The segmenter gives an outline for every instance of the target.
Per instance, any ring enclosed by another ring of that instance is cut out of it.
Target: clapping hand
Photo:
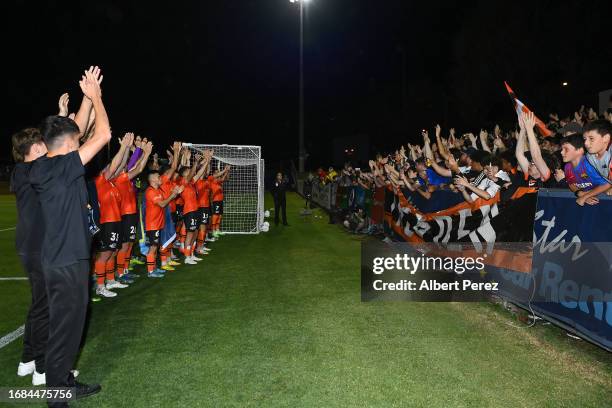
[[[69,94],[65,93],[60,96],[58,103],[59,107],[59,111],[58,116],[62,116],[64,117],[68,116],[69,111],[68,113]]]

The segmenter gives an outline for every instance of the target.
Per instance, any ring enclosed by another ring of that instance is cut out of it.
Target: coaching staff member
[[[286,191],[288,187],[288,182],[287,178],[283,177],[283,173],[279,172],[274,180],[273,185],[271,191],[274,199],[275,209],[275,225],[277,226],[279,222],[279,214],[282,210],[283,225],[288,226],[286,214]]]
[[[76,387],[77,398],[93,394],[100,390],[100,385],[87,385],[76,382],[71,372],[79,349],[87,310],[91,236],[88,227],[88,196],[85,180],[85,166],[111,139],[110,126],[101,96],[99,69],[95,67],[87,71],[79,84],[95,113],[95,129],[93,134],[83,145],[79,146],[81,130],[75,121],[61,116],[49,116],[43,121],[41,132],[49,153],[34,162],[30,173],[30,182],[38,194],[43,215],[45,230],[41,251],[43,268],[46,282],[49,313],[49,332],[46,359],[46,378],[48,387]],[[50,406],[67,406],[67,403],[49,403]]]
[[[11,191],[15,192],[18,216],[16,231],[16,248],[31,285],[31,304],[25,325],[24,338],[24,347],[21,361],[18,368],[18,376],[33,374],[33,385],[41,385],[40,378],[45,371],[44,355],[47,343],[48,329],[48,311],[45,279],[42,271],[41,256],[42,236],[44,232],[43,218],[39,200],[29,181],[29,174],[33,162],[48,152],[38,128],[27,128],[12,136],[13,155],[16,162],[10,184]]]

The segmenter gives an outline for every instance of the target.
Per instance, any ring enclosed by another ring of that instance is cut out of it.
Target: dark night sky
[[[479,126],[510,125],[514,117],[502,80],[508,80],[519,97],[543,117],[553,109],[565,115],[581,104],[595,107],[597,91],[611,88],[610,12],[606,2],[514,1],[415,2],[406,0],[313,0],[308,4],[305,27],[306,138],[313,166],[331,160],[331,138],[369,135],[375,150],[417,139],[418,129],[440,122],[444,127],[455,126],[459,132],[479,130]],[[115,135],[129,130],[153,138],[159,147],[174,138],[197,143],[259,144],[270,161],[297,156],[299,9],[287,0],[258,0],[165,2],[158,6],[149,1],[98,0],[90,2],[49,1],[41,4],[29,1],[3,2],[3,85],[5,105],[1,131],[6,138],[21,127],[37,124],[45,115],[57,112],[57,97],[67,90],[71,96],[71,109],[76,110],[80,97],[77,81],[83,69],[94,63],[101,66],[104,74],[103,93]],[[402,71],[406,77],[405,106],[402,101]],[[1,158],[7,158],[9,149],[2,149]],[[561,81],[569,81],[570,87],[560,87]],[[407,62],[402,65],[402,48]]]

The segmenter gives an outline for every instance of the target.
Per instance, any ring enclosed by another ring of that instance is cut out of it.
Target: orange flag
[[[510,87],[506,81],[504,81],[505,86],[513,103],[518,116],[522,112],[528,113],[531,112],[515,95],[514,91]],[[540,120],[537,116],[534,115],[536,123],[535,126],[543,137],[551,136],[553,132],[547,128],[544,122]]]

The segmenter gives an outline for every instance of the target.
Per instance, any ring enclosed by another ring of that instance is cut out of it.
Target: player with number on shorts
[[[136,239],[136,233],[139,222],[139,217],[137,207],[136,191],[132,182],[135,177],[143,171],[152,150],[152,143],[147,141],[146,137],[141,144],[140,140],[136,149],[133,155],[141,155],[129,170],[132,159],[130,159],[128,166],[121,170],[118,176],[112,180],[119,191],[121,196],[121,204],[120,208],[121,216],[121,247],[117,253],[116,264],[117,279],[120,283],[124,283],[128,284],[133,282],[128,272],[129,265],[131,257],[133,245]]]
[[[183,191],[183,186],[174,186],[170,195],[166,195],[161,188],[161,179],[158,171],[150,171],[148,178],[149,186],[145,192],[145,232],[147,244],[149,248],[147,255],[147,267],[148,277],[153,278],[163,278],[165,271],[156,267],[157,263],[157,251],[160,244],[160,233],[165,225],[165,207]],[[162,263],[167,260],[167,249],[160,253],[162,259]]]
[[[127,155],[135,137],[132,133],[126,133],[124,138],[120,140],[121,147],[113,159],[95,179],[95,183],[100,212],[100,231],[98,235],[98,252],[94,266],[96,277],[96,294],[108,298],[117,296],[109,289],[124,288],[128,286],[115,280],[115,259],[116,253],[121,244],[121,194],[111,180],[116,177],[115,173],[124,166],[127,160]]]
[[[186,233],[182,251],[185,257],[184,264],[195,264],[202,259],[194,255],[195,249],[195,240],[200,223],[201,217],[199,210],[196,190],[193,179],[197,171],[198,165],[202,164],[203,157],[198,156],[191,167],[186,167],[181,170],[182,182],[183,189],[181,196],[184,201],[183,212],[183,222]]]
[[[220,225],[222,220],[223,210],[223,204],[224,196],[222,184],[229,178],[230,167],[228,164],[222,171],[218,172],[213,176],[209,176],[209,182],[212,193],[212,205],[213,209],[212,222],[212,231],[214,238],[218,238],[221,235],[220,230]]]
[[[201,220],[197,238],[196,254],[206,255],[211,250],[205,246],[205,240],[208,226],[210,222],[211,211],[210,204],[210,186],[207,178],[207,174],[209,170],[209,165],[213,155],[213,150],[206,150],[204,153],[204,160],[203,164],[194,177],[194,180],[196,189]]]

